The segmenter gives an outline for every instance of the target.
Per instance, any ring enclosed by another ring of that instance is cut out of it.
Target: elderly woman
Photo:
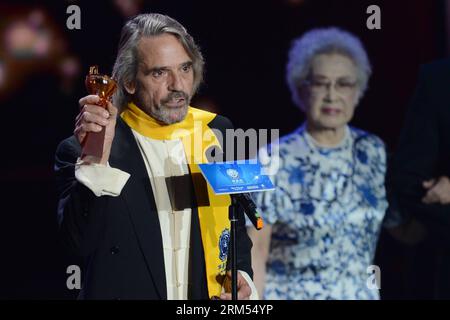
[[[383,142],[374,135],[349,126],[358,102],[365,92],[371,72],[370,62],[360,41],[350,33],[334,28],[312,30],[294,42],[289,54],[289,61],[287,65],[287,80],[294,102],[306,115],[306,122],[292,133],[282,138],[279,142],[261,150],[260,159],[263,164],[268,163],[277,190],[258,194],[256,200],[268,225],[263,231],[256,232],[248,229],[254,244],[252,256],[255,281],[261,297],[268,299],[380,299],[372,265],[381,224],[387,206],[384,184],[386,165],[386,156]]]

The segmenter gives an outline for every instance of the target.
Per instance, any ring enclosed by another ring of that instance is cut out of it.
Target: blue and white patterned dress
[[[264,299],[379,299],[378,289],[369,288],[366,283],[369,277],[367,268],[372,265],[380,228],[387,206],[384,183],[386,167],[386,156],[383,142],[376,136],[351,127],[346,127],[346,136],[338,146],[331,148],[319,147],[303,126],[294,132],[280,139],[279,144],[272,144],[270,148],[261,150],[260,161],[266,164],[269,158],[264,158],[264,154],[270,156],[272,170],[279,166],[277,171],[272,177],[277,190],[255,194],[255,199],[267,223],[272,225],[271,247],[267,264],[266,281]]]

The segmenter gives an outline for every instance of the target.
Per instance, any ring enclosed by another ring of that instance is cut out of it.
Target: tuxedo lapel
[[[162,300],[167,298],[167,293],[162,238],[160,226],[155,202],[151,185],[145,165],[140,151],[131,130],[119,116],[117,122],[115,136],[111,151],[110,162],[111,166],[123,170],[131,175],[128,181],[122,191],[121,196],[126,203],[140,246],[148,267],[155,286]]]

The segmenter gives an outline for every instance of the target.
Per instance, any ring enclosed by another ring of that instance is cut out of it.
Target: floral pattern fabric
[[[368,268],[373,262],[381,224],[387,207],[384,183],[386,168],[386,155],[383,142],[376,136],[355,128],[347,127],[345,138],[338,146],[331,148],[320,147],[302,126],[294,132],[280,139],[279,143],[270,145],[259,152],[260,160],[263,165],[268,163],[276,190],[257,193],[255,199],[266,223],[272,226],[271,244],[266,273],[264,299],[379,299],[379,291],[367,285],[370,274]]]

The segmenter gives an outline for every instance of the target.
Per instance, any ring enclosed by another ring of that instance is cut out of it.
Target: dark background
[[[66,256],[57,241],[56,198],[53,174],[53,157],[58,142],[72,134],[79,98],[86,94],[83,82],[90,65],[98,63],[101,72],[111,74],[121,28],[125,19],[113,1],[92,1],[4,2],[0,5],[0,65],[8,65],[6,80],[9,86],[3,92],[0,78],[0,103],[2,114],[0,133],[2,139],[1,194],[2,203],[0,229],[0,299],[71,299],[77,293],[66,288],[66,267],[75,262]],[[180,1],[145,1],[142,12],[157,12],[170,15],[182,23],[200,45],[206,61],[206,78],[192,105],[213,109],[231,119],[238,128],[279,128],[282,135],[294,130],[303,120],[303,115],[291,102],[284,75],[287,53],[291,40],[310,28],[334,25],[348,30],[360,37],[368,52],[374,70],[367,93],[358,107],[352,125],[375,133],[386,142],[389,152],[394,152],[409,100],[413,92],[419,64],[447,56],[445,0],[364,1],[354,0]],[[49,44],[48,54],[39,58],[11,58],[5,34],[11,24],[23,18],[36,9],[44,15],[43,25],[53,31]],[[405,256],[410,249],[396,241],[384,230],[381,235],[375,263],[381,266],[382,299],[402,299],[407,296],[405,278]],[[81,7],[81,30],[67,30],[66,25],[66,9],[72,3]],[[381,30],[368,30],[366,8],[373,3],[381,7]],[[74,69],[65,76],[60,67],[68,57],[74,61]]]

